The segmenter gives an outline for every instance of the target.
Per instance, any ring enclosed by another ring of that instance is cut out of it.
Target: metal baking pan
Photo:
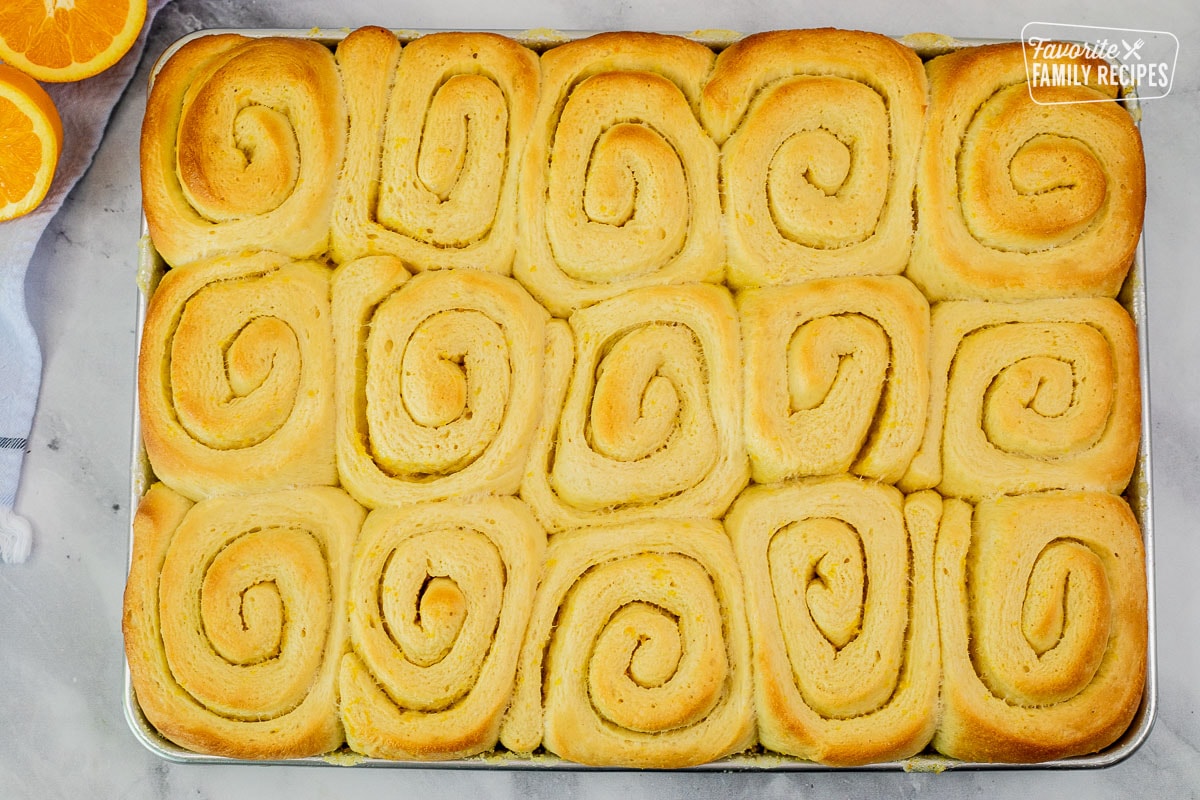
[[[1147,740],[1157,715],[1157,676],[1150,406],[1145,285],[1146,245],[1143,231],[1131,269],[1117,298],[1132,316],[1138,331],[1139,379],[1142,396],[1140,445],[1134,472],[1125,495],[1141,527],[1145,546],[1148,623],[1146,674],[1142,702],[1127,730],[1119,739],[1099,753],[1041,762],[1012,764],[959,761],[930,750],[908,759],[857,766],[854,771],[942,772],[949,770],[1003,770],[1026,769],[1055,770],[1094,769],[1116,765],[1133,754]],[[124,664],[122,697],[124,716],[135,738],[153,754],[175,763],[451,769],[610,771],[624,768],[595,767],[567,761],[547,752],[524,757],[500,749],[492,753],[449,761],[403,761],[367,757],[344,748],[322,756],[277,760],[245,760],[195,753],[166,740],[144,716],[134,692],[128,664]],[[757,748],[685,770],[693,772],[835,772],[835,768]],[[350,29],[207,29],[184,36],[165,49],[154,66],[151,81],[167,60],[189,40],[218,33],[234,33],[250,37],[277,36],[312,39],[334,48]],[[167,267],[151,243],[148,228],[143,217],[138,259],[135,364],[150,294]],[[130,509],[136,509],[154,477],[143,447],[136,386],[133,391],[132,418]],[[922,34],[899,38],[927,59],[957,49],[1012,40],[950,37]],[[598,32],[533,29],[488,31],[506,35],[538,52]],[[741,38],[743,34],[722,30],[672,32],[697,41],[718,51]],[[419,29],[393,29],[403,43],[436,31]],[[1123,99],[1140,130],[1143,113],[1135,95]],[[132,558],[133,532],[130,524],[128,557]]]

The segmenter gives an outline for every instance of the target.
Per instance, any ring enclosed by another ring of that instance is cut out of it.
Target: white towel
[[[138,65],[154,15],[169,0],[149,0],[143,30],[133,48],[117,64],[96,76],[74,83],[45,85],[61,116],[64,130],[63,148],[52,186],[39,208],[20,218],[0,223],[0,562],[21,563],[29,556],[32,536],[30,523],[13,511],[23,459],[27,449],[41,379],[42,365],[38,340],[27,316],[25,301],[25,274],[42,234],[74,186],[90,166],[112,112]]]

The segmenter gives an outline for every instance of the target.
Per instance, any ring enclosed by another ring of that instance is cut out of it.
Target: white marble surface
[[[118,107],[92,168],[48,229],[28,273],[28,302],[45,356],[44,383],[16,509],[33,521],[37,535],[29,563],[0,568],[0,797],[14,798],[392,797],[621,797],[654,793],[657,797],[962,796],[1123,798],[1196,796],[1200,789],[1200,636],[1200,585],[1192,571],[1200,561],[1200,534],[1194,530],[1200,466],[1200,348],[1200,274],[1194,254],[1200,251],[1200,14],[1189,0],[1170,2],[934,2],[920,9],[883,1],[827,4],[756,0],[635,3],[629,0],[579,7],[560,0],[392,2],[381,0],[175,0],[157,19],[139,74]],[[1016,37],[1025,23],[1033,20],[1171,31],[1180,39],[1178,73],[1171,97],[1146,103],[1143,127],[1148,163],[1147,253],[1156,569],[1159,713],[1149,740],[1125,762],[1102,770],[953,772],[940,775],[856,772],[774,774],[494,773],[415,769],[364,769],[180,765],[164,762],[142,748],[125,726],[121,701],[123,656],[119,623],[128,544],[130,419],[133,374],[136,248],[140,217],[136,152],[148,65],[157,52],[179,35],[203,27],[352,27],[372,23],[398,28],[725,29],[742,30],[829,25],[866,28],[893,34],[934,30],[959,36]]]

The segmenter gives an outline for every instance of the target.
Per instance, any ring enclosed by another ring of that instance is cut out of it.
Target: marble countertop
[[[1055,0],[934,2],[921,7],[876,1],[824,4],[755,0],[579,4],[550,0],[395,2],[372,0],[174,0],[156,19],[137,75],[116,109],[93,165],[51,223],[37,250],[27,278],[28,305],[44,354],[43,386],[15,509],[35,525],[35,543],[28,563],[0,567],[0,795],[9,798],[359,797],[687,797],[928,796],[1065,797],[1194,796],[1200,789],[1200,635],[1200,584],[1190,572],[1200,561],[1200,535],[1192,530],[1200,468],[1200,279],[1194,254],[1200,251],[1200,15],[1184,0],[1132,4],[1110,0],[1081,4]],[[121,601],[127,558],[139,203],[137,145],[150,63],[172,40],[193,30],[212,27],[354,27],[373,23],[395,28],[726,29],[739,31],[831,25],[899,34],[931,30],[961,37],[1016,37],[1030,20],[1172,32],[1180,41],[1176,81],[1170,96],[1145,103],[1143,126],[1149,184],[1146,227],[1149,372],[1151,381],[1159,714],[1147,742],[1127,759],[1106,769],[957,771],[938,775],[859,771],[779,773],[488,772],[435,769],[369,769],[192,765],[167,763],[144,749],[129,731],[122,712]]]

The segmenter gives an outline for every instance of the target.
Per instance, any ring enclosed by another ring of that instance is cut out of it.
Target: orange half
[[[60,118],[52,100],[43,88],[29,76],[10,66],[0,64],[0,220],[8,220],[25,214],[37,207],[44,198],[52,183],[63,141],[63,131]]]
[[[43,81],[57,82],[74,81],[92,76],[115,64],[133,45],[145,21],[147,0],[3,0],[0,4],[0,59]]]

